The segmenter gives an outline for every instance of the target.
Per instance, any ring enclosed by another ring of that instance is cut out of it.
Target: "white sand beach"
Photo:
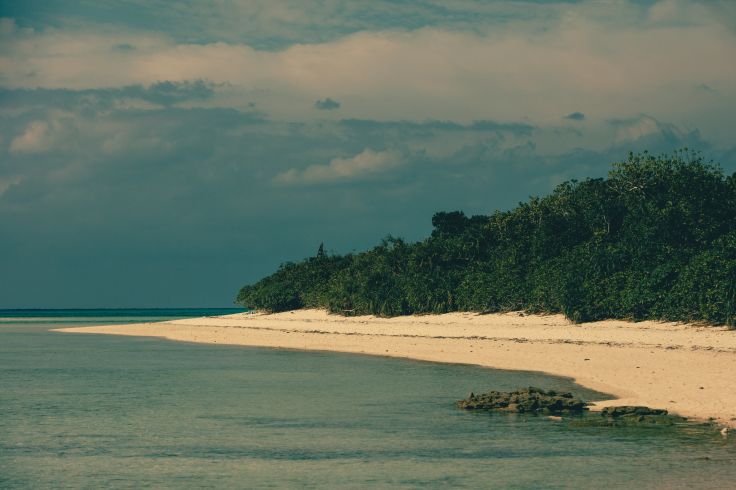
[[[437,362],[470,364],[502,369],[536,371],[572,378],[581,385],[614,395],[616,399],[597,403],[595,408],[613,405],[644,405],[655,408],[665,408],[676,414],[703,420],[712,418],[722,425],[736,427],[736,332],[720,327],[654,322],[606,321],[573,325],[560,315],[543,316],[514,313],[483,315],[469,313],[381,318],[370,316],[344,317],[317,310],[300,310],[275,314],[248,313],[151,323],[58,329],[63,332],[160,337],[180,341],[280,348],[333,351],[408,358]]]

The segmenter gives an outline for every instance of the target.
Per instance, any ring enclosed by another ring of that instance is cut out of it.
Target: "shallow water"
[[[0,311],[0,488],[35,488],[342,487],[594,488],[613,487],[660,488],[736,488],[736,444],[709,429],[694,426],[658,429],[575,428],[540,417],[467,413],[454,408],[453,402],[473,391],[516,389],[528,385],[571,390],[584,398],[599,396],[564,379],[535,374],[353,355],[187,344],[147,338],[68,334],[48,331],[65,324],[140,321],[167,316],[167,311],[98,313],[60,312],[56,316],[13,318],[11,313]],[[196,316],[218,312],[176,311],[171,316]]]

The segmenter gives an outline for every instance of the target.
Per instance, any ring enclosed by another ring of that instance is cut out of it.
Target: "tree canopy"
[[[432,217],[433,232],[426,239],[412,244],[391,236],[369,251],[342,256],[326,254],[322,245],[316,257],[282,265],[274,274],[241,289],[235,302],[244,306],[273,312],[316,306],[341,314],[373,314],[383,316],[460,311],[491,312],[519,310],[540,313],[562,313],[575,322],[612,318],[693,321],[734,326],[736,322],[736,174],[727,177],[718,166],[704,161],[698,154],[684,150],[670,155],[630,154],[626,161],[614,164],[607,178],[562,183],[549,196],[531,198],[510,211],[497,211],[490,216],[466,216],[462,211],[440,212]]]

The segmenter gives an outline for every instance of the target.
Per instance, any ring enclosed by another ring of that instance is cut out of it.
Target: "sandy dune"
[[[615,395],[619,399],[602,402],[596,406],[634,404],[667,409],[681,415],[700,419],[715,418],[719,423],[736,427],[736,332],[721,328],[668,323],[611,321],[572,325],[560,315],[547,316],[525,315],[515,313],[486,315],[466,313],[388,318],[335,316],[320,310],[302,310],[277,314],[241,314],[187,319],[156,323],[59,329],[64,332],[152,336],[182,341],[362,353],[442,362],[474,364],[493,368],[538,371],[570,377],[584,386]]]

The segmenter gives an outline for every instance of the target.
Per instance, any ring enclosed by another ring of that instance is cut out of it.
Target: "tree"
[[[274,274],[242,289],[236,301],[245,306],[271,311],[307,307],[321,307],[337,313],[373,314],[387,316],[417,313],[437,313],[462,310],[489,312],[515,310],[564,314],[574,322],[607,318],[684,320],[736,325],[736,174],[726,177],[720,168],[703,160],[698,154],[684,150],[670,155],[630,154],[628,160],[614,165],[607,178],[562,183],[549,196],[535,197],[513,209],[469,218],[461,211],[439,212],[432,217],[433,232],[425,239],[413,244],[389,236],[373,249],[352,256],[327,255],[321,243],[315,257],[282,265]]]

